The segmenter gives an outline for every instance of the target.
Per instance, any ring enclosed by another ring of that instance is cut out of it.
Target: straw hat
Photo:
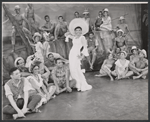
[[[37,37],[38,35],[38,38],[39,36],[41,41],[42,37],[40,33],[39,32],[35,32],[37,33],[34,33],[34,35],[32,39],[34,40],[36,36]]]
[[[120,16],[119,20],[123,20],[126,19],[122,16]]]
[[[15,9],[20,9],[20,6],[18,5],[16,5],[14,9],[17,10]]]
[[[89,13],[88,9],[85,9],[83,13],[85,16],[85,14],[89,14]]]
[[[127,56],[127,55],[126,51],[122,51],[119,53],[124,53],[125,55],[126,58]]]
[[[121,29],[117,30],[117,33],[122,32],[123,35],[124,33],[125,32]]]
[[[146,58],[147,56],[146,50],[143,49],[139,51],[143,53]]]
[[[72,35],[75,35],[75,30],[74,29],[79,26],[80,27],[82,28],[82,35],[86,34],[89,30],[89,26],[85,20],[81,18],[76,18],[72,20],[69,25],[69,30]]]
[[[17,67],[18,67],[17,63],[19,60],[23,60],[23,61],[25,60],[21,57],[19,57],[15,59],[14,66]]]
[[[106,8],[105,7],[104,12],[109,12],[108,8]]]
[[[132,46],[131,51],[132,52],[134,51],[132,50],[137,50],[139,49],[135,46]]]

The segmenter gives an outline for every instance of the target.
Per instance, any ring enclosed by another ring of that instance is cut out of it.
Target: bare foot
[[[143,79],[146,79],[146,76],[142,76]]]
[[[114,81],[113,77],[112,79],[111,77],[110,81]]]
[[[138,76],[133,76],[134,81],[136,79],[138,79]]]
[[[90,69],[94,70],[93,69],[93,66],[91,64]]]

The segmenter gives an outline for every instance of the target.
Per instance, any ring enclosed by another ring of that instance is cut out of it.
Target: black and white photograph
[[[2,33],[2,78],[1,83],[2,87],[1,94],[2,99],[1,112],[2,120],[88,120],[148,120],[148,2],[42,2],[23,2],[2,2],[2,21],[1,19]]]

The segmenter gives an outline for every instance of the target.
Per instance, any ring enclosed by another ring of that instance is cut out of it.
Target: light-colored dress
[[[44,63],[43,49],[43,46],[41,42],[37,42],[37,44],[35,44],[35,49],[36,51],[35,56],[38,58],[40,58],[42,63]]]
[[[111,19],[109,15],[106,20],[103,18],[102,19],[103,23],[100,27],[101,31],[100,30],[100,35],[103,40],[104,48],[105,46],[105,50],[107,53],[107,49],[112,49],[113,44],[112,40],[112,36],[110,32],[111,30],[112,32],[112,28]]]
[[[78,54],[79,56],[82,52],[83,55],[88,56],[89,54],[88,55],[87,45],[87,41],[84,36],[80,36],[80,37],[76,39],[74,36],[73,41],[73,45],[70,51],[69,56],[69,62],[71,77],[76,80],[76,87],[78,90],[79,92],[79,90],[84,91],[89,90],[93,87],[87,83],[84,75],[81,69],[81,62],[79,58],[78,59]],[[81,53],[80,51],[80,50],[82,46],[84,47],[82,51]]]

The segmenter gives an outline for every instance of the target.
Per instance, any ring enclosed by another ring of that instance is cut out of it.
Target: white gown
[[[69,62],[71,77],[76,80],[77,84],[76,82],[76,87],[78,90],[78,91],[82,90],[80,91],[84,91],[92,89],[92,86],[87,83],[84,75],[81,69],[81,62],[79,58],[78,59],[78,54],[79,56],[82,52],[82,54],[86,56],[90,55],[88,53],[87,46],[87,42],[84,36],[80,36],[77,40],[74,36],[73,41],[73,45],[70,51],[69,56]],[[82,46],[84,47],[82,51],[81,53],[80,51],[80,50]]]

